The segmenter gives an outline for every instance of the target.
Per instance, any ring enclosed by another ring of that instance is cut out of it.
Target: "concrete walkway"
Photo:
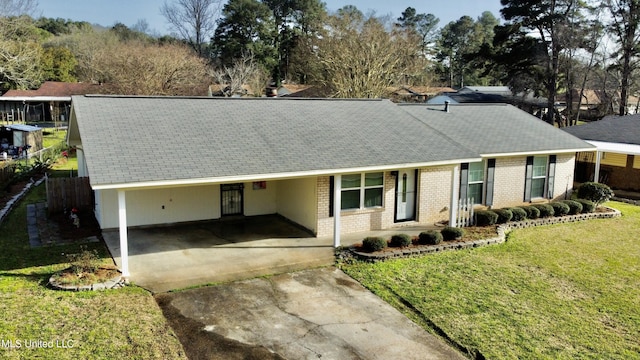
[[[328,267],[269,277],[247,280],[228,284],[157,295],[156,298],[185,349],[186,355],[191,358],[226,359],[368,359],[465,359],[462,355],[451,348],[440,339],[428,333],[338,269]]]

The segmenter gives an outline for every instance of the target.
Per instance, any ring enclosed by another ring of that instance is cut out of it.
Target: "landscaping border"
[[[452,242],[450,243],[445,242],[437,245],[420,245],[409,248],[397,248],[397,250],[374,253],[359,252],[353,245],[347,249],[354,257],[360,260],[371,262],[383,261],[389,259],[417,256],[432,253],[436,253],[448,250],[457,250],[503,243],[506,241],[506,235],[512,230],[546,225],[575,222],[593,219],[607,219],[621,217],[621,211],[608,207],[603,207],[610,210],[607,212],[600,212],[572,215],[567,215],[560,217],[553,217],[538,219],[530,219],[517,222],[511,222],[497,226],[496,232],[496,236],[488,239]]]
[[[104,282],[85,285],[73,285],[63,284],[56,281],[54,276],[50,277],[48,284],[51,288],[55,290],[74,291],[95,291],[113,289],[118,289],[123,287],[126,285],[126,281],[122,278],[121,274],[120,274]]]
[[[38,186],[47,178],[43,176],[42,178],[34,182],[34,181],[27,183],[20,193],[17,194],[7,202],[3,209],[0,210],[0,226],[13,208],[26,194],[31,188],[31,187]]]

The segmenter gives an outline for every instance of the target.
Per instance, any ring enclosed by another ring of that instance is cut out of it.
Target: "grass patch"
[[[571,359],[575,358],[640,359],[640,243],[637,236],[640,232],[640,207],[617,203],[608,203],[623,212],[624,216],[616,219],[597,220],[517,230],[509,234],[508,241],[503,245],[429,255],[425,257],[394,260],[372,264],[364,263],[344,264],[343,270],[429,330],[439,329],[472,352],[479,351],[487,358],[520,358]]]
[[[0,227],[0,316],[0,351],[0,358],[13,359],[114,359],[118,358],[145,359],[186,359],[185,354],[179,342],[150,293],[143,289],[133,286],[122,289],[99,292],[66,292],[50,290],[45,285],[52,274],[69,266],[67,254],[80,252],[80,245],[56,246],[30,249],[26,229],[26,204],[45,200],[45,188],[44,184],[30,191]],[[104,263],[113,263],[103,243],[84,244],[88,250],[95,250]],[[27,348],[28,341],[53,342],[54,348]],[[9,341],[21,342],[21,348],[8,348]],[[56,341],[60,344],[66,344],[67,348],[55,348]]]

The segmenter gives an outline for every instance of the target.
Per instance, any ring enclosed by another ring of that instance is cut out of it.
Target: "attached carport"
[[[122,252],[121,237],[119,231],[104,231],[103,236],[118,266],[124,271],[126,262],[132,280],[137,284],[153,292],[163,292],[198,285],[236,280],[334,264],[334,255],[331,237],[317,238],[306,230],[278,215],[266,215],[227,220],[215,220],[165,226],[134,228],[127,231],[127,248]]]

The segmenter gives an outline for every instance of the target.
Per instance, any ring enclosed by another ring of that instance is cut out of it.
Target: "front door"
[[[396,190],[395,213],[395,221],[398,222],[415,220],[416,208],[416,190],[417,170],[402,170],[398,171],[398,175],[396,178]]]
[[[225,184],[221,185],[221,215],[224,216],[239,215],[243,215],[243,186],[242,182],[237,184]]]

